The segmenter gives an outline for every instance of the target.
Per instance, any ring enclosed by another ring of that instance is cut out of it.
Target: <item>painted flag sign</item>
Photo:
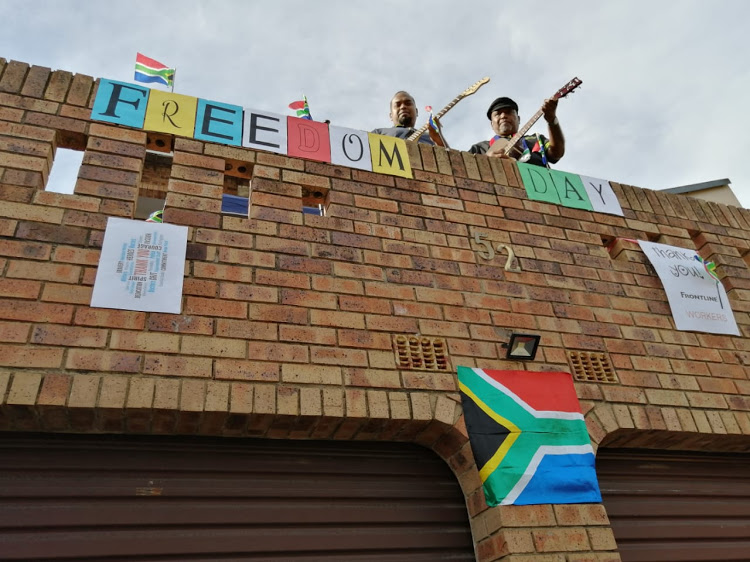
[[[169,68],[165,65],[141,54],[137,52],[134,81],[148,83],[159,83],[169,87],[173,85],[175,70],[174,68]]]
[[[592,503],[602,502],[595,471],[595,456],[570,374],[562,372],[505,371],[458,367],[459,387],[470,441],[488,505],[512,505]]]

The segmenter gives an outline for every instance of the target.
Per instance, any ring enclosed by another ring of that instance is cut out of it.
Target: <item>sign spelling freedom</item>
[[[116,218],[109,218],[106,229],[90,306],[95,307],[154,312],[180,313],[188,228],[181,226]]]
[[[560,372],[505,371],[458,367],[459,388],[470,442],[488,506],[511,505],[590,503],[602,502],[596,476],[594,454],[570,373]]]
[[[696,251],[674,246],[638,240],[640,247],[655,269],[665,289],[677,330],[736,335],[740,335],[725,289],[713,270],[712,264],[703,261]]]
[[[407,178],[413,177],[405,141],[401,139],[333,126],[305,118],[286,116],[270,112],[156,90],[134,84],[101,79],[91,114],[91,119],[130,127],[234,146],[239,146]]]

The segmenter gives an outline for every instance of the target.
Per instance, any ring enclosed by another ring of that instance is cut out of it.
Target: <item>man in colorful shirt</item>
[[[414,127],[417,118],[418,112],[414,99],[408,92],[402,91],[398,91],[391,100],[389,116],[393,124],[392,127],[373,129],[372,133],[406,139],[414,133],[416,129]],[[419,137],[418,142],[433,145],[435,144],[427,131]]]
[[[551,98],[544,101],[542,112],[548,124],[548,130],[549,138],[539,134],[523,136],[511,151],[509,156],[519,161],[540,166],[548,167],[549,163],[555,163],[564,155],[565,147],[565,140],[556,113],[558,100]],[[487,116],[491,123],[495,136],[488,141],[482,141],[475,144],[469,149],[469,153],[480,154],[485,154],[492,157],[505,157],[504,151],[507,145],[507,141],[519,130],[520,122],[517,104],[511,99],[507,97],[499,97],[493,101],[487,112]]]

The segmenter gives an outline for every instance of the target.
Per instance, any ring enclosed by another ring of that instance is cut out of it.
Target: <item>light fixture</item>
[[[506,358],[518,360],[534,360],[540,342],[541,336],[537,335],[523,334],[512,333],[510,340],[507,344],[503,344],[503,347],[507,348]]]

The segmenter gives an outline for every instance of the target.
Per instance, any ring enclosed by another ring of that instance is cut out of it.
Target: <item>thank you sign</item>
[[[669,245],[639,241],[640,246],[659,276],[666,292],[677,330],[703,332],[734,335],[740,334],[723,285],[713,271],[712,264],[703,261],[696,251]]]

